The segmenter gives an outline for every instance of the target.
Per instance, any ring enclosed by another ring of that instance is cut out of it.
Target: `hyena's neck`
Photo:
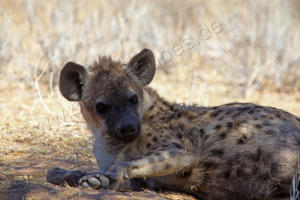
[[[158,95],[157,92],[152,89],[148,87],[146,88],[144,88],[144,92],[143,113],[143,119],[152,119],[150,120],[151,122],[153,118],[157,118],[158,116],[166,111],[172,110],[174,106],[175,105],[165,100]]]
[[[155,91],[150,88],[144,88],[144,94],[147,93],[144,97],[149,97],[151,101],[147,100],[152,103],[149,104],[147,110],[144,111],[143,116],[142,124],[147,124],[151,127],[155,128],[160,127],[172,126],[180,121],[185,124],[189,123],[188,127],[192,128],[200,125],[201,124],[205,123],[210,120],[210,119],[202,115],[212,108],[208,107],[202,107],[194,105],[190,105],[180,104],[169,102],[159,96]],[[183,120],[187,118],[189,120]]]

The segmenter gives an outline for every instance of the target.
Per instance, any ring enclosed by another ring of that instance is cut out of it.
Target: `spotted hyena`
[[[189,106],[170,103],[159,96],[153,89],[146,87],[152,80],[155,74],[155,59],[151,50],[145,49],[136,55],[126,64],[116,62],[107,57],[100,57],[98,62],[92,67],[87,68],[72,62],[67,63],[61,71],[59,88],[62,94],[67,100],[79,102],[82,114],[88,126],[95,136],[94,151],[100,170],[94,173],[75,171],[66,171],[56,168],[48,172],[48,181],[57,184],[61,184],[65,181],[71,185],[80,185],[94,188],[129,189],[137,189],[140,183],[144,181],[152,187],[180,191],[206,199],[272,199],[288,197],[290,184],[295,171],[300,147],[300,118],[289,113],[272,107],[266,107],[248,103],[233,103],[212,107]]]

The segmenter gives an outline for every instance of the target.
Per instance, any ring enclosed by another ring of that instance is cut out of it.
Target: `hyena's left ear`
[[[59,83],[59,87],[60,91],[64,97],[70,101],[80,101],[82,97],[83,84],[84,85],[85,84],[88,74],[86,70],[83,66],[73,62],[68,62],[63,68],[60,74]]]
[[[127,72],[128,72],[136,77],[140,83],[144,86],[149,84],[152,80],[155,74],[156,68],[154,55],[152,51],[148,49],[143,49],[140,53],[136,54],[130,61],[126,67]]]

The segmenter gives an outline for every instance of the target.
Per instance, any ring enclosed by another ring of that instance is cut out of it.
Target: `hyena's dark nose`
[[[136,128],[134,125],[130,124],[126,125],[125,125],[120,128],[120,133],[123,135],[127,134],[131,134],[135,133],[137,129]]]

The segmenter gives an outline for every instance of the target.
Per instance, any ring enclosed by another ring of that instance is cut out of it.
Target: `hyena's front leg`
[[[120,184],[125,180],[136,178],[149,177],[162,176],[169,175],[174,173],[191,167],[195,162],[195,156],[181,149],[175,148],[162,148],[155,151],[147,153],[144,157],[136,160],[116,163],[116,164],[109,168],[109,170],[103,174],[99,173],[95,175],[87,175],[80,179],[79,183],[86,187],[99,188],[107,186],[104,181],[106,176],[109,180],[109,188],[114,189],[118,189],[119,184]]]

